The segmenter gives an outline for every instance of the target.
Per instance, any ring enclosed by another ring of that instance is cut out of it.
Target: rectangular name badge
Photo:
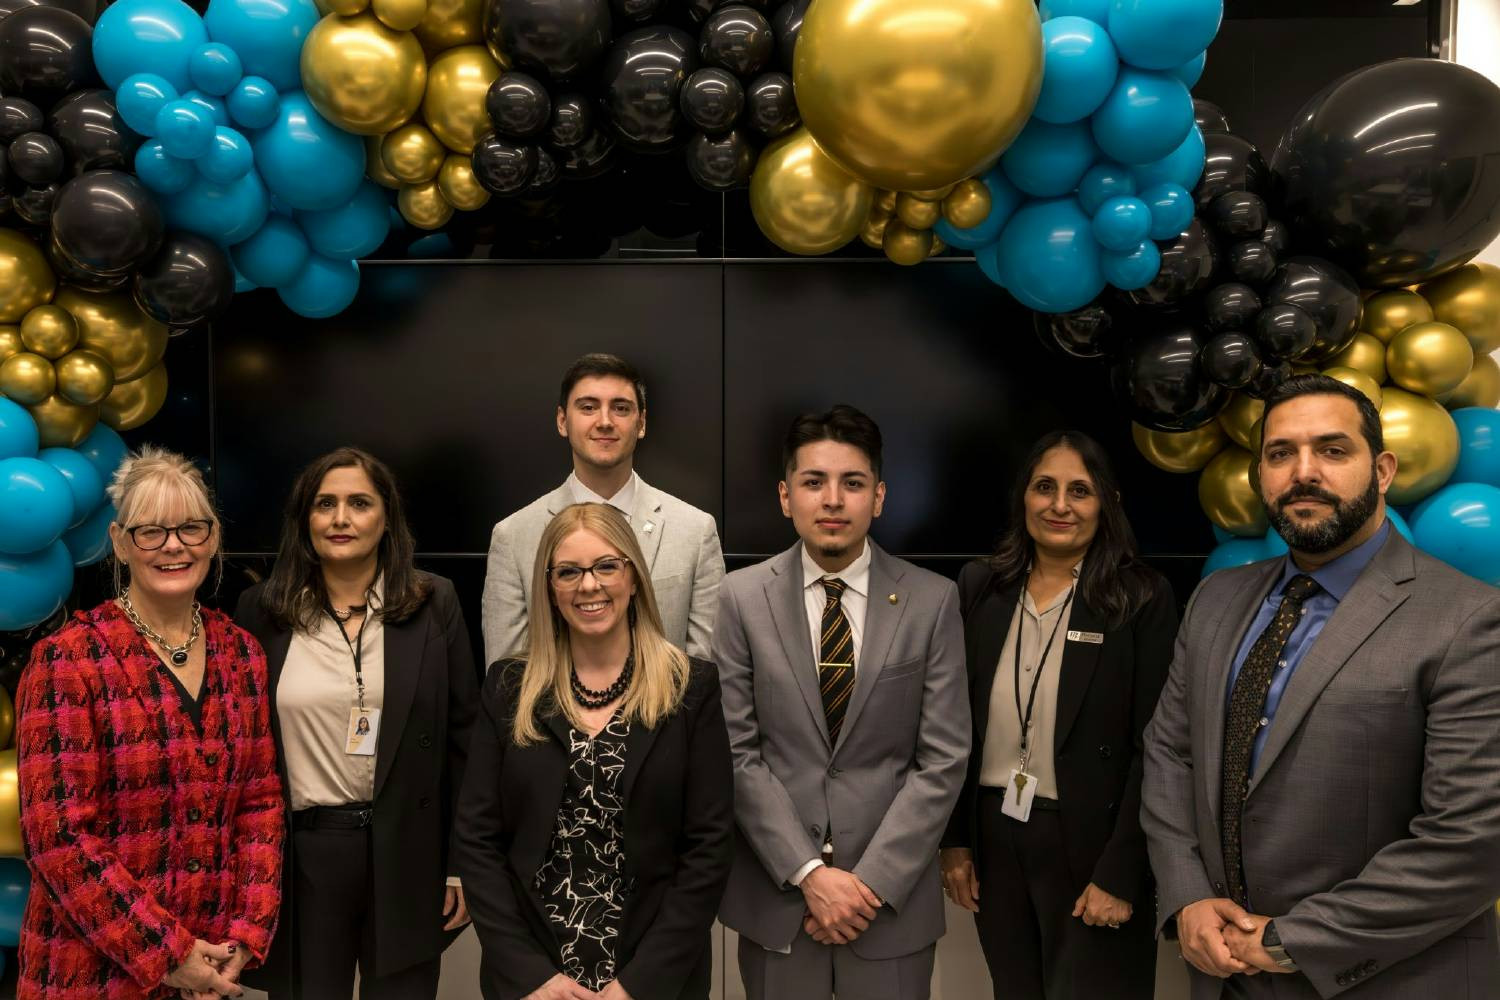
[[[1104,637],[1104,633],[1073,630],[1069,630],[1066,637],[1068,641],[1081,642],[1091,644],[1102,644]]]
[[[1037,780],[1031,775],[1017,769],[1012,769],[1009,778],[1002,805],[1002,813],[1024,823],[1028,821],[1036,791]]]
[[[373,708],[363,709],[352,707],[350,711],[349,725],[346,741],[346,755],[372,756],[376,753],[380,716],[380,709]]]

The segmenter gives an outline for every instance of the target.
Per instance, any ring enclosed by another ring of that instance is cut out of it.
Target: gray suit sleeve
[[[1201,585],[1191,599],[1178,632],[1171,667],[1154,715],[1144,734],[1144,763],[1141,802],[1141,824],[1147,840],[1148,854],[1157,885],[1156,933],[1186,905],[1216,896],[1204,865],[1195,825],[1196,787],[1191,741],[1194,676],[1204,665],[1194,662],[1188,648],[1187,636],[1208,632],[1195,622],[1195,607],[1205,586]]]
[[[493,529],[482,596],[482,625],[486,667],[509,655],[524,655],[528,632],[526,589],[528,582],[517,570],[512,541],[506,523],[502,521]]]
[[[797,869],[811,859],[819,857],[821,847],[808,833],[787,790],[765,762],[760,751],[760,733],[754,697],[754,668],[733,586],[721,587],[716,626],[713,633],[713,657],[720,674],[722,703],[729,739],[733,766],[736,822],[765,869],[779,885],[786,885]]]
[[[1478,608],[1455,634],[1426,694],[1426,734],[1420,814],[1411,821],[1409,837],[1390,843],[1375,854],[1357,877],[1299,902],[1285,916],[1273,915],[1286,949],[1323,997],[1344,991],[1335,978],[1346,968],[1374,960],[1377,972],[1430,947],[1475,918],[1500,896],[1500,797],[1494,790],[1500,767],[1500,599],[1491,599]]]
[[[932,863],[963,784],[972,738],[962,624],[955,585],[946,583],[929,642],[920,719],[912,767],[866,849],[851,871],[894,910],[900,912],[916,885],[917,879]]]
[[[709,515],[706,520],[694,566],[693,588],[688,620],[686,652],[691,656],[707,660],[713,660],[712,640],[719,599],[719,590],[725,574],[725,567],[715,521]]]

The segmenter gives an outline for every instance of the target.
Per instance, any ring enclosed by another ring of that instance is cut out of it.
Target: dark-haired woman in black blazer
[[[974,914],[997,998],[1151,1000],[1154,986],[1153,893],[1145,843],[1139,820],[1143,730],[1155,707],[1170,663],[1177,624],[1176,603],[1166,580],[1139,561],[1111,467],[1099,444],[1082,434],[1055,432],[1040,439],[1028,457],[1013,497],[1010,525],[994,557],[965,566],[958,583],[964,615],[974,737],[966,783],[942,844],[944,892]]]

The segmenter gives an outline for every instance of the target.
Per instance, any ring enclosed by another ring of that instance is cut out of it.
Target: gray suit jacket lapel
[[[572,494],[566,483],[550,493],[547,503],[547,510],[550,518],[574,503]]]
[[[803,585],[800,553],[802,544],[799,540],[792,548],[774,558],[772,565],[773,578],[765,584],[765,595],[782,643],[789,668],[826,747],[831,748],[819,685],[817,665],[814,660],[803,595]]]
[[[658,492],[641,480],[638,485],[635,507],[631,519],[633,528],[647,563],[646,570],[648,574],[653,570],[664,531],[661,515],[661,501]]]
[[[908,603],[906,591],[898,585],[902,572],[901,566],[884,553],[873,541],[867,538],[866,543],[872,548],[865,622],[854,688],[839,739],[840,746],[847,740],[886,662],[900,622]],[[890,603],[890,595],[896,596],[896,603]]]

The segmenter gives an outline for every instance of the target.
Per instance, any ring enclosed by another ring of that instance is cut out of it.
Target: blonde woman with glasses
[[[527,657],[497,661],[488,672],[458,811],[455,858],[484,953],[480,985],[485,1000],[696,1000],[710,995],[710,932],[729,871],[733,817],[731,765],[715,666],[690,657],[667,641],[636,537],[622,515],[603,504],[585,503],[564,508],[544,530],[533,570]]]

